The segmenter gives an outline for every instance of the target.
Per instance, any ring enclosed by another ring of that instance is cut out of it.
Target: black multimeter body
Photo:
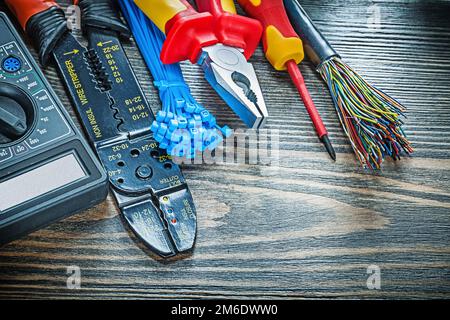
[[[5,14],[0,11],[0,230],[0,245],[7,243],[59,219],[88,208],[104,200],[108,193],[108,183],[105,171],[67,113],[13,26]]]

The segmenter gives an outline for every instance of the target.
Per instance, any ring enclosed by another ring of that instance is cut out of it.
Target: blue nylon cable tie
[[[160,56],[165,37],[163,33],[154,25],[134,3],[133,0],[118,0],[122,10],[144,59],[154,79],[154,85],[159,89],[159,96],[163,107],[157,114],[151,129],[160,145],[160,147],[166,149],[169,155],[176,156],[195,157],[196,153],[212,148],[218,147],[218,143],[232,134],[232,130],[227,126],[222,127],[218,126],[216,118],[194,99],[185,81],[179,64],[166,65],[161,62]]]
[[[154,81],[154,85],[161,91],[167,90],[171,88],[181,88],[186,89],[190,91],[190,89],[188,85],[184,82],[171,82],[164,80],[160,80],[158,81]]]

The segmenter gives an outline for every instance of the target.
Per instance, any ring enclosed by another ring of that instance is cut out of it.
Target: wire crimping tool
[[[247,61],[257,47],[263,31],[261,24],[256,20],[237,15],[233,0],[197,0],[198,12],[185,0],[134,0],[141,9],[167,36],[161,54],[161,60],[167,64],[188,60],[201,66],[205,73],[205,78],[216,91],[249,127],[257,129],[263,125],[268,116],[267,110],[262,92],[253,66]]]
[[[164,257],[172,256],[190,250],[194,245],[196,234],[196,213],[191,194],[179,167],[160,149],[151,132],[150,127],[154,117],[120,42],[119,37],[129,38],[129,30],[119,18],[113,2],[109,0],[77,0],[83,15],[83,29],[87,35],[89,43],[87,48],[81,45],[67,28],[64,12],[55,2],[46,0],[6,0],[7,4],[16,15],[26,32],[34,39],[38,49],[41,62],[45,64],[54,57],[63,81],[89,138],[108,173],[112,191],[123,216],[137,236],[156,253]]]

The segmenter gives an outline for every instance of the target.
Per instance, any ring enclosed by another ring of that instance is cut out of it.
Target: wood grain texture
[[[406,130],[416,149],[414,156],[395,163],[388,160],[380,173],[369,174],[360,169],[339,124],[326,87],[307,61],[301,67],[317,105],[323,115],[338,153],[338,162],[332,163],[317,140],[307,115],[287,74],[274,71],[264,59],[261,48],[252,59],[263,88],[271,116],[267,128],[281,129],[279,166],[232,165],[185,166],[184,171],[197,205],[199,225],[197,246],[193,254],[167,262],[159,259],[146,250],[122,222],[112,198],[95,208],[62,221],[0,249],[0,298],[238,298],[242,297],[263,298],[450,298],[450,128],[450,1],[427,1],[303,0],[304,6],[345,60],[371,82],[401,100],[409,109]],[[242,124],[206,84],[198,67],[183,63],[184,73],[195,97],[216,114],[220,123],[227,123],[234,128],[243,128]],[[126,46],[133,65],[155,111],[160,107],[150,76],[132,42]],[[66,289],[66,267],[73,265],[80,266],[82,274],[82,290]],[[382,273],[382,290],[367,290],[368,265],[379,265]],[[70,105],[54,68],[45,70],[48,78],[69,110]],[[374,4],[381,8],[381,29],[368,28],[368,8]]]

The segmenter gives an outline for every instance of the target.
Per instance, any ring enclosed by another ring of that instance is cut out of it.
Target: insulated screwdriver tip
[[[329,135],[323,135],[321,138],[321,140],[330,156],[335,162],[336,160],[336,153],[334,149],[328,136]]]

